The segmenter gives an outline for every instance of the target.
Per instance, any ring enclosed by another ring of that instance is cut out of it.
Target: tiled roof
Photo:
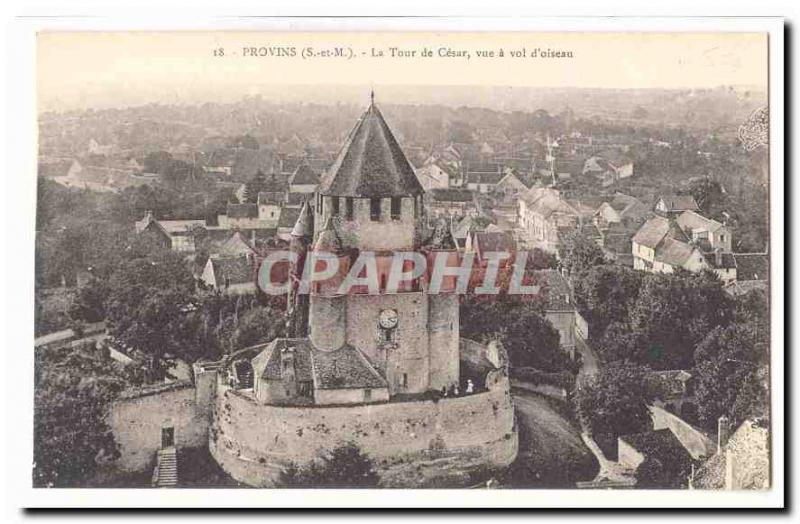
[[[290,207],[282,207],[278,224],[278,228],[294,228],[297,221],[300,216],[300,208]]]
[[[639,244],[647,247],[654,248],[668,235],[673,239],[688,243],[688,239],[686,236],[675,223],[666,218],[658,216],[654,216],[642,225],[633,237],[633,241]]]
[[[374,104],[370,105],[347,138],[338,157],[328,172],[324,176],[320,185],[320,193],[326,195],[362,197],[382,197],[416,195],[424,192],[411,166],[389,128],[380,112]]]
[[[169,234],[176,234],[189,232],[194,226],[201,226],[205,228],[206,224],[205,220],[158,220],[159,225]]]
[[[208,259],[211,264],[217,286],[232,285],[255,282],[256,268],[254,261],[245,256],[238,256],[234,257],[213,257]]]
[[[467,172],[467,183],[478,184],[497,184],[505,177],[505,173],[496,171],[490,172]]]
[[[313,379],[311,364],[311,343],[307,338],[296,339],[278,338],[264,350],[269,352],[264,370],[261,374],[261,378],[274,381],[281,380],[281,352],[287,349],[294,350],[295,375],[297,380],[302,382],[309,381]]]
[[[683,267],[689,260],[696,248],[690,244],[676,240],[667,236],[656,250],[655,259],[660,262],[676,267]]]
[[[253,203],[244,203],[238,204],[228,203],[227,208],[227,216],[234,219],[249,218],[258,218],[258,205]]]
[[[432,200],[440,202],[471,202],[474,198],[474,194],[472,190],[460,188],[434,188],[429,191],[428,194]]]
[[[349,345],[346,345],[336,351],[321,351],[313,348],[311,358],[315,389],[383,388],[387,387],[385,379],[376,371],[359,350]]]
[[[737,280],[741,281],[758,280],[769,280],[769,256],[765,253],[736,253],[732,255],[735,259],[737,270]]]
[[[508,232],[498,232],[478,231],[473,233],[474,244],[481,253],[494,252],[504,252],[509,253],[516,250],[516,244],[512,235]]]
[[[666,206],[668,211],[698,210],[699,208],[694,198],[690,195],[683,195],[670,194],[666,195],[662,195],[660,198]]]
[[[258,205],[264,205],[269,204],[276,205],[280,205],[283,201],[285,197],[285,193],[281,192],[272,192],[260,191],[258,195],[257,201]]]
[[[676,220],[682,229],[690,232],[696,230],[713,232],[724,226],[723,224],[715,220],[707,218],[693,211],[689,210],[679,215]]]
[[[319,179],[318,175],[308,163],[302,162],[293,173],[289,181],[290,184],[301,185],[315,185],[319,183]]]
[[[230,256],[240,256],[247,253],[256,254],[256,250],[245,237],[243,233],[239,231],[236,231],[226,240],[219,245],[215,254],[227,257]]]

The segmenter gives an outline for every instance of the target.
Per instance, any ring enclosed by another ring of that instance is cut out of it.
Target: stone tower
[[[417,282],[393,293],[386,290],[387,273],[395,252],[420,251],[424,191],[408,161],[380,112],[373,101],[350,132],[335,162],[322,178],[314,203],[314,252],[335,253],[345,266],[359,253],[370,252],[375,254],[380,275],[379,292],[339,294],[333,289],[311,288],[309,308],[309,336],[314,348],[321,351],[335,351],[346,345],[352,346],[365,355],[386,380],[390,395],[419,393],[457,384],[459,376],[459,348],[458,297],[454,295],[430,295]]]

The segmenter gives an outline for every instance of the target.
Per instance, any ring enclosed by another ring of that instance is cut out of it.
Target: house
[[[665,217],[676,216],[686,211],[698,211],[700,210],[693,196],[689,195],[666,194],[659,197],[656,202],[655,207],[655,211]]]
[[[473,231],[467,236],[464,248],[466,252],[474,252],[476,255],[476,261],[479,266],[484,267],[488,265],[489,258],[487,256],[488,253],[504,253],[510,255],[500,262],[499,267],[503,268],[511,266],[516,257],[517,250],[515,241],[511,233],[497,230],[490,231],[488,230],[478,231]]]
[[[583,165],[582,174],[592,176],[600,180],[602,186],[607,187],[623,179],[633,176],[634,172],[634,165],[632,160],[624,154],[619,151],[614,149],[609,149],[587,158]]]
[[[514,173],[509,170],[506,173],[494,187],[493,194],[503,202],[516,202],[516,199],[519,195],[528,190],[528,188]]]
[[[253,244],[255,235],[251,234],[249,240],[246,234],[241,231],[235,231],[226,240],[218,245],[212,256],[227,257],[237,257],[246,256],[255,257],[258,253]]]
[[[254,256],[246,254],[238,256],[213,256],[208,259],[201,275],[200,280],[210,287],[228,294],[250,294],[256,292],[256,265]]]
[[[452,168],[442,161],[434,157],[430,157],[423,165],[423,166],[415,170],[418,179],[423,188],[427,191],[436,188],[446,188],[451,186],[451,179],[456,179],[457,177]]]
[[[267,222],[273,222],[276,227],[279,219],[282,206],[284,202],[285,195],[283,193],[262,191],[258,193],[257,202],[259,220]]]
[[[705,258],[699,248],[691,244],[688,238],[675,221],[659,216],[655,216],[650,219],[637,231],[632,240],[632,254],[634,258],[634,269],[656,272],[672,272],[678,268],[682,268],[691,271],[699,271],[707,267]]]
[[[577,319],[578,313],[572,298],[572,292],[567,280],[559,271],[552,269],[538,270],[533,273],[536,284],[540,286],[540,295],[544,297],[544,307],[545,317],[559,333],[560,347],[569,354],[571,358],[575,358]]]
[[[501,166],[481,165],[470,169],[466,174],[466,187],[471,190],[485,194],[492,193],[501,180],[506,176]]]
[[[489,218],[471,215],[467,215],[457,222],[451,224],[451,235],[459,248],[465,248],[468,237],[475,231],[485,231],[488,227],[492,225]]]
[[[648,206],[635,197],[621,193],[616,193],[611,199],[603,202],[596,210],[594,214],[594,221],[598,228],[603,229],[614,223],[622,223],[627,224],[634,223],[638,225],[642,223],[648,218],[651,213]]]
[[[705,250],[709,251],[718,249],[726,253],[730,253],[732,245],[732,236],[730,230],[723,224],[715,220],[704,217],[693,210],[688,210],[678,215],[676,221],[681,228],[691,240],[699,244]]]
[[[149,233],[155,235],[164,246],[176,251],[185,252],[195,252],[195,238],[196,234],[200,228],[205,228],[207,223],[203,220],[156,220],[152,212],[148,210],[142,220],[135,222],[135,230],[137,234]]]
[[[295,405],[307,403],[317,405],[371,403],[389,401],[389,392],[386,380],[360,350],[347,344],[334,351],[321,351],[314,349],[309,339],[291,339],[277,338],[252,360],[254,376],[254,396],[258,402],[277,404],[285,403]]]
[[[448,217],[459,217],[479,214],[480,207],[475,196],[475,192],[471,190],[462,188],[436,188],[425,193],[425,201],[427,205],[429,218]]]
[[[606,259],[624,267],[633,267],[632,242],[633,237],[638,229],[638,225],[624,225],[620,222],[611,222],[604,228],[599,230],[602,237],[601,246]]]
[[[547,188],[532,188],[521,195],[518,201],[518,216],[519,226],[522,230],[520,240],[530,249],[539,248],[546,252],[557,253],[561,242],[563,233],[573,229],[580,223],[579,212],[563,198],[558,190]]]
[[[649,458],[657,460],[666,468],[672,471],[688,471],[692,463],[692,457],[670,429],[661,429],[641,433],[625,435],[618,437],[618,464],[633,473],[643,461]]]

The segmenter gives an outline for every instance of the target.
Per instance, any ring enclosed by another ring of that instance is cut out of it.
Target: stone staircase
[[[176,447],[173,446],[161,449],[157,453],[157,459],[152,481],[153,487],[176,487],[178,480],[178,468]]]

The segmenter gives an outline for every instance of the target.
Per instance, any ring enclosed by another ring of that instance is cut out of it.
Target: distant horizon
[[[209,97],[200,95],[195,96],[184,94],[180,97],[137,97],[140,99],[115,102],[111,100],[98,101],[96,97],[91,104],[67,103],[60,101],[41,102],[36,114],[132,109],[156,105],[189,107],[207,104],[233,104],[249,100],[268,97],[267,102],[277,104],[358,105],[362,103],[366,106],[369,102],[369,93],[374,90],[376,104],[401,105],[439,106],[453,108],[479,108],[500,111],[534,111],[545,108],[527,106],[522,98],[539,93],[551,94],[555,91],[576,92],[580,91],[613,93],[618,92],[711,92],[722,89],[732,89],[739,93],[749,91],[758,96],[767,97],[767,87],[754,84],[721,84],[714,86],[656,87],[593,87],[571,86],[530,86],[420,85],[344,85],[319,83],[321,84],[273,84],[260,89]],[[491,91],[506,91],[515,90],[517,100],[487,100]],[[452,91],[470,91],[464,94],[473,100],[466,101],[464,97],[452,100]],[[400,90],[413,92],[413,96],[399,94]],[[276,99],[275,95],[286,90],[286,95]],[[307,97],[316,91],[312,100]]]

